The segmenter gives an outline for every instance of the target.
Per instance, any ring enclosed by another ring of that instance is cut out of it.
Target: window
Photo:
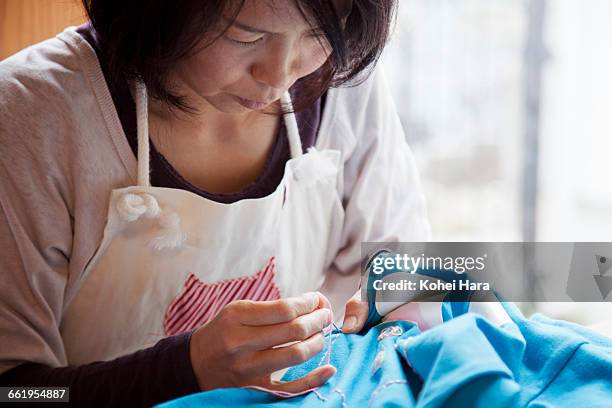
[[[419,166],[428,205],[434,241],[612,241],[612,166],[612,23],[612,3],[608,0],[435,0],[401,0],[395,35],[383,58],[400,117]],[[543,310],[550,315],[588,323],[611,316],[612,303],[588,304],[570,304],[526,305],[525,310]]]

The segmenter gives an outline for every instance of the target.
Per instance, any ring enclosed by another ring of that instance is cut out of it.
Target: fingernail
[[[328,370],[324,370],[327,371],[324,373],[322,377],[322,381],[326,382],[327,381],[336,374],[336,370],[335,367],[331,366],[329,367],[332,367]]]
[[[320,371],[318,377],[319,377],[319,381],[321,385],[325,383],[332,377],[336,374],[337,370],[336,369],[333,365],[326,365],[328,366],[323,366]]]
[[[357,322],[357,318],[354,316],[349,316],[345,318],[344,323],[342,327],[342,329],[344,332],[352,330],[355,326]]]

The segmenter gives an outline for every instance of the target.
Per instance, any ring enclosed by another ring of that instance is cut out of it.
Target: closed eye
[[[255,40],[251,41],[242,41],[230,38],[231,37],[224,37],[227,39],[231,42],[239,46],[248,47],[253,46],[262,41],[264,37],[262,36]]]

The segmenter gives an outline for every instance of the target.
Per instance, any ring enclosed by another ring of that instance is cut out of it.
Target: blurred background
[[[418,163],[427,199],[434,241],[612,241],[612,190],[609,176],[612,170],[612,0],[399,0],[400,7],[393,39],[383,57],[399,114]],[[85,20],[79,2],[72,0],[0,0],[0,60],[24,47],[49,37],[70,25],[77,25]],[[551,316],[588,324],[612,318],[612,303],[542,303],[521,305],[526,314],[541,311]]]
[[[612,0],[401,0],[394,39],[385,52],[384,61],[404,128],[420,169],[435,241],[612,241],[612,188],[608,188],[612,169]],[[612,303],[541,303],[521,305],[526,313],[541,311],[552,316],[589,324],[612,317]]]
[[[0,61],[23,48],[55,35],[68,26],[81,24],[86,21],[81,3],[76,0],[0,0]]]

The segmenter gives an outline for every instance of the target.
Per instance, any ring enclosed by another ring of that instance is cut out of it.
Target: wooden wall
[[[0,0],[0,60],[28,46],[53,36],[68,26],[81,24],[86,20],[81,4],[79,0]]]

